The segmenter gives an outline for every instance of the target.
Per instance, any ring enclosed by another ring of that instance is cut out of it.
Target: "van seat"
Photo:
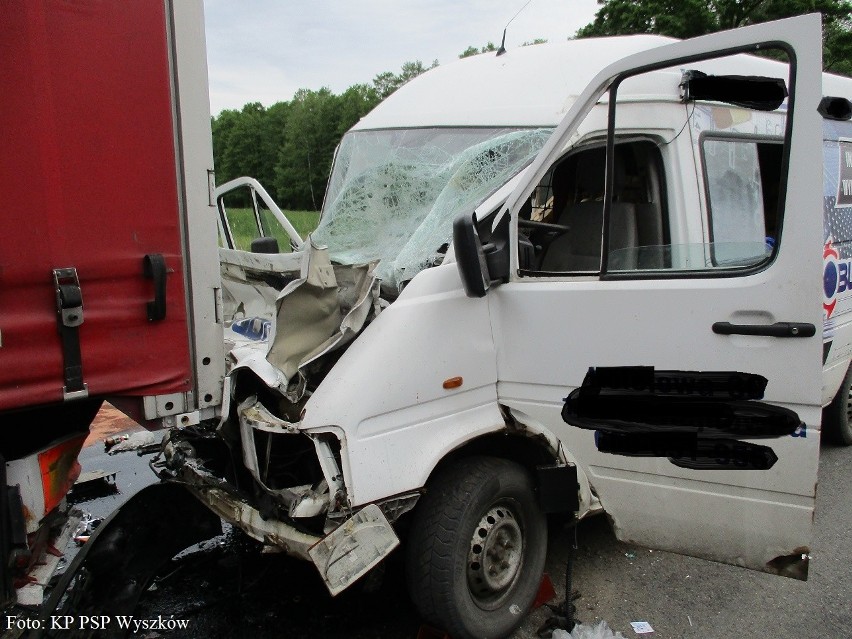
[[[548,247],[541,264],[541,270],[552,272],[600,271],[600,267],[603,203],[599,201],[589,201],[571,204],[559,218],[559,224],[570,227],[568,231],[553,240]],[[611,210],[610,233],[610,250],[635,247],[638,239],[635,204],[623,202],[613,202]],[[632,253],[619,260],[619,268],[626,269],[635,268],[636,255]]]

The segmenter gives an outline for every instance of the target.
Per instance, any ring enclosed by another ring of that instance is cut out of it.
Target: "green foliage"
[[[287,208],[318,210],[321,205],[335,147],[339,139],[339,98],[326,88],[316,91],[300,89],[290,103],[290,110],[282,144],[278,151],[273,184],[280,204]]]
[[[493,42],[489,41],[485,46],[479,48],[472,46],[467,47],[463,52],[458,55],[460,59],[484,53],[493,52],[497,51],[497,47]],[[547,43],[547,39],[539,38],[535,38],[534,40],[525,42],[520,46],[528,46]]]
[[[221,184],[241,176],[255,177],[264,185],[279,205],[296,210],[318,210],[321,205],[330,171],[334,150],[342,135],[380,102],[407,81],[428,70],[420,60],[403,64],[399,73],[388,72],[377,75],[371,84],[355,84],[338,96],[325,87],[319,90],[300,89],[290,102],[280,102],[266,108],[259,103],[248,103],[240,110],[225,110],[212,119],[213,144],[217,183]],[[436,59],[428,69],[439,65]]]
[[[497,48],[490,40],[486,45],[478,49],[476,47],[472,46],[467,47],[463,52],[459,54],[458,58],[464,58],[479,54],[484,53],[492,52],[497,50]]]
[[[289,103],[279,103],[267,109],[258,103],[248,103],[241,111],[225,110],[212,120],[213,144],[217,183],[221,184],[237,177],[246,176],[255,177],[263,184],[268,187],[272,184],[274,176],[274,160],[283,141],[283,134],[289,109]]]
[[[852,75],[852,2],[847,0],[598,0],[599,9],[593,22],[577,31],[577,37],[651,33],[683,38],[819,11],[823,17],[823,61],[825,70]]]
[[[439,63],[437,59],[427,69],[420,60],[403,63],[400,74],[395,74],[389,71],[376,75],[373,81],[373,87],[377,94],[380,100],[384,99],[405,83],[429,69],[437,67]]]
[[[248,250],[252,241],[258,235],[252,208],[227,208],[229,226],[233,235],[235,246],[243,250]],[[315,229],[319,221],[319,213],[315,211],[282,210],[282,212],[296,229],[302,238],[306,238],[308,234]],[[283,228],[276,224],[270,224],[271,234],[278,240],[280,251],[289,252],[290,240]]]

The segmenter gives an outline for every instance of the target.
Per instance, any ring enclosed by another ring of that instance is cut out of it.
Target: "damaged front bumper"
[[[400,543],[391,523],[414,507],[420,493],[403,495],[359,508],[350,508],[340,466],[340,447],[328,433],[311,435],[301,432],[296,425],[277,418],[253,397],[238,406],[239,426],[240,467],[227,469],[223,459],[231,452],[221,431],[213,429],[173,430],[164,442],[163,455],[152,465],[160,478],[181,483],[212,512],[264,544],[267,551],[282,552],[314,563],[332,595],[343,591],[372,569]]]

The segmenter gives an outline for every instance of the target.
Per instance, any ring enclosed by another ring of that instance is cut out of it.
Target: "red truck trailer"
[[[141,0],[106,2],[87,0],[36,0],[4,3],[0,29],[0,178],[3,220],[0,247],[0,604],[16,601],[62,526],[61,506],[80,469],[76,459],[94,417],[106,398],[142,423],[191,424],[215,416],[221,402],[224,367],[211,134],[203,19],[201,1]]]

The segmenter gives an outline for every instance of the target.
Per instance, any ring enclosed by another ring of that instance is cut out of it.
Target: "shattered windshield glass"
[[[385,291],[398,292],[404,283],[425,268],[440,262],[451,238],[453,220],[461,212],[470,211],[532,160],[550,135],[552,129],[480,128],[424,128],[349,132],[342,140],[330,180],[322,219],[312,238],[318,245],[327,245],[334,261],[350,265],[380,259],[376,272]]]

